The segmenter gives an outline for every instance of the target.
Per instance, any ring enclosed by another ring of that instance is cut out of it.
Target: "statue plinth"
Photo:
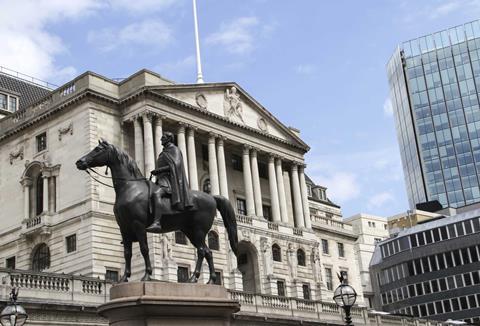
[[[134,282],[118,284],[112,287],[110,291],[110,302],[99,306],[98,311],[100,315],[109,319],[109,326],[161,326],[165,325],[178,326],[182,325],[209,326],[229,326],[232,318],[232,314],[241,310],[238,302],[230,299],[228,292],[224,287],[216,285],[158,282]]]

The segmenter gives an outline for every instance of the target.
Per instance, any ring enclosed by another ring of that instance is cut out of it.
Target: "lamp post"
[[[353,306],[356,300],[357,295],[355,290],[348,284],[347,276],[346,272],[341,272],[338,276],[341,284],[335,289],[333,299],[337,305],[344,309],[345,313],[345,321],[347,326],[351,325],[353,326],[350,314],[351,307]]]
[[[14,287],[10,294],[10,301],[6,307],[2,311],[0,315],[0,322],[2,326],[20,326],[24,325],[28,317],[28,316],[24,308],[20,305],[16,303],[17,298],[19,290]]]

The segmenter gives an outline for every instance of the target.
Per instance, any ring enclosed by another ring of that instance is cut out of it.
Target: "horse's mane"
[[[124,164],[127,168],[131,175],[137,178],[143,177],[142,173],[138,167],[135,161],[124,151],[111,144],[107,144],[110,149],[112,154],[118,159],[120,163]]]

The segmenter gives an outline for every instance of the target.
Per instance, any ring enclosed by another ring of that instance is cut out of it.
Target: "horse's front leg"
[[[132,242],[131,240],[124,237],[123,240],[124,251],[125,265],[125,269],[124,274],[120,280],[118,281],[121,282],[128,282],[128,279],[131,275],[131,268],[132,248]]]
[[[149,254],[149,249],[148,244],[147,235],[144,229],[137,232],[137,236],[139,243],[141,253],[144,259],[145,265],[145,273],[141,280],[142,281],[151,281],[152,269]]]

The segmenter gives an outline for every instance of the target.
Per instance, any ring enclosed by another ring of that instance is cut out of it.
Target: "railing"
[[[36,84],[36,85],[50,89],[53,89],[59,87],[53,84],[25,74],[19,72],[2,66],[0,66],[0,73],[3,73],[7,75],[13,76],[19,79],[21,79],[30,83]]]
[[[34,274],[30,272],[26,273],[24,272],[20,272],[16,273],[14,272],[10,274],[10,285],[15,287],[32,289],[45,290],[57,291],[62,292],[68,292],[70,289],[70,284],[71,278],[67,276],[63,276],[43,274]]]
[[[339,221],[327,218],[322,216],[316,215],[311,215],[312,223],[314,223],[326,225],[339,229],[343,229],[349,231],[353,231],[353,227],[349,224]]]
[[[297,228],[294,227],[293,230],[293,234],[299,236],[303,236],[303,231],[301,229]]]
[[[247,216],[240,214],[236,214],[236,219],[238,223],[240,223],[249,225],[253,225],[253,220],[251,216]]]
[[[303,320],[312,319],[328,321],[328,325],[343,325],[344,321],[343,311],[333,302],[326,302],[287,297],[251,293],[239,291],[229,290],[231,299],[238,301],[241,305],[241,313],[245,314],[249,312],[262,315],[274,315],[278,317],[284,316],[286,318],[299,318]],[[353,307],[351,311],[352,318],[355,325],[378,326],[414,325],[408,323],[413,319],[400,316],[373,314],[368,312],[367,308],[357,307]],[[421,326],[432,326],[437,324],[425,320],[415,319],[416,325]]]
[[[26,221],[26,225],[27,229],[31,228],[38,225],[42,223],[42,216],[40,215],[33,217],[29,219]]]
[[[277,223],[272,222],[268,222],[268,229],[276,231],[280,230],[279,229],[279,227]]]

